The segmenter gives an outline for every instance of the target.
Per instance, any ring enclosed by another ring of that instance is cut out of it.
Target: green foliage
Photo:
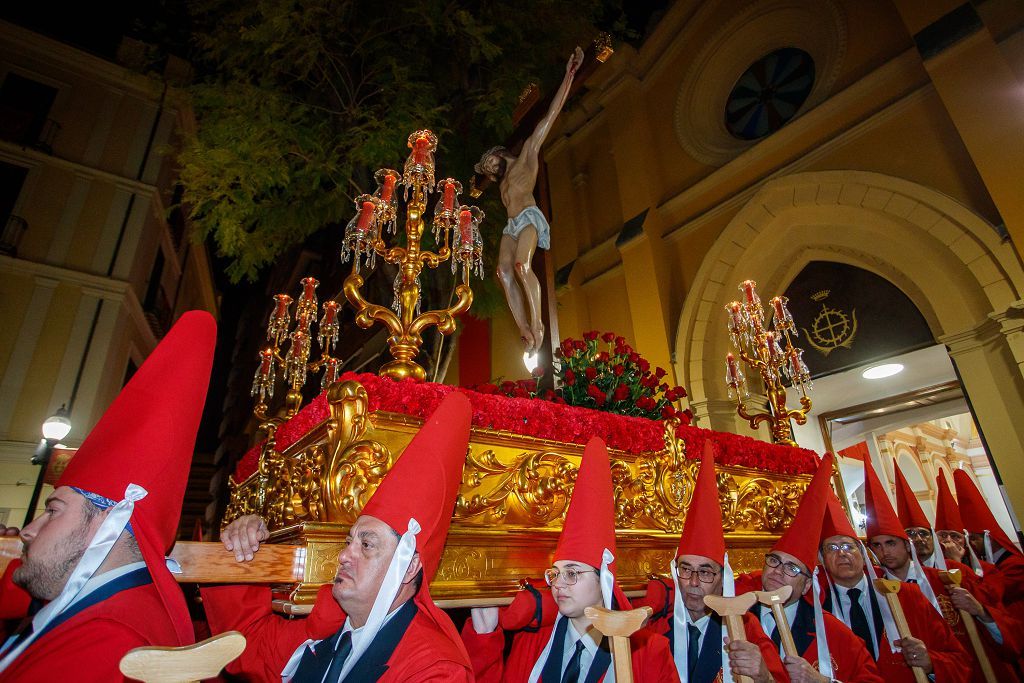
[[[585,44],[597,33],[593,23],[610,12],[605,0],[448,1],[426,0],[386,3],[363,0],[196,0],[189,5],[196,50],[193,60],[204,77],[190,91],[199,126],[186,140],[180,159],[184,197],[200,239],[212,237],[221,255],[228,257],[231,280],[252,279],[286,250],[322,228],[340,232],[354,211],[351,198],[373,188],[372,172],[379,167],[401,168],[408,133],[427,126],[439,134],[438,177],[454,175],[467,187],[472,165],[482,151],[509,135],[516,99],[530,82],[540,82],[547,93],[564,72],[565,60],[575,44]],[[498,202],[485,202],[488,269],[493,263],[505,217]]]

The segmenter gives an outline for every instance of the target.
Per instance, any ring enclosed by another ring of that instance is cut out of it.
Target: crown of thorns
[[[480,159],[474,166],[475,173],[479,175],[487,175],[483,167],[483,163],[489,156],[498,155],[509,150],[503,145],[496,145],[489,149],[481,155]]]

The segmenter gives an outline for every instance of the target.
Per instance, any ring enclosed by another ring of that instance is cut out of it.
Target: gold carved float
[[[317,587],[332,580],[345,532],[423,422],[417,418],[390,412],[370,412],[367,390],[356,381],[332,384],[327,393],[329,417],[281,452],[274,449],[273,426],[269,428],[256,471],[242,482],[231,482],[231,497],[224,523],[244,514],[261,514],[272,531],[271,541],[307,546],[302,582],[278,589],[279,608],[300,612],[313,601]],[[508,602],[523,577],[538,577],[549,566],[584,447],[473,426],[463,479],[445,552],[431,588],[432,595],[447,606]],[[686,458],[685,443],[667,428],[664,450],[638,455],[611,449],[618,536],[617,566],[621,585],[628,592],[643,589],[651,574],[667,574],[693,490],[699,461]],[[763,555],[792,520],[810,476],[771,473],[742,467],[719,466],[717,481],[732,565],[738,572],[759,568]]]

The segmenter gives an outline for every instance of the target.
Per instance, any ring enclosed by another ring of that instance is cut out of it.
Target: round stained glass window
[[[748,68],[740,77],[730,93],[727,103],[725,117],[726,128],[735,137],[746,140],[758,139],[776,131],[793,118],[807,99],[813,87],[815,75],[814,62],[808,52],[795,48],[783,48],[764,56]]]

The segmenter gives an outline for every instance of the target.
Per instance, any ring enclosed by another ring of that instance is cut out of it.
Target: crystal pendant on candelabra
[[[319,281],[312,277],[307,276],[301,280],[303,291],[298,301],[296,309],[296,319],[300,322],[300,326],[306,328],[307,333],[311,321],[315,315],[318,307],[318,301],[316,290],[319,285]]]
[[[404,165],[402,181],[406,189],[406,200],[408,200],[413,187],[417,185],[424,185],[428,190],[435,185],[435,168],[434,153],[437,147],[437,138],[431,131],[424,129],[412,133],[408,138],[407,145],[412,150]]]
[[[457,263],[464,267],[467,279],[470,274],[475,274],[479,277],[483,278],[483,247],[482,238],[479,227],[485,216],[484,212],[479,207],[463,205],[459,210],[458,229],[454,232],[453,245],[452,272],[455,272]]]
[[[798,347],[793,347],[788,354],[787,363],[787,371],[794,384],[798,385],[802,392],[812,388],[812,383],[809,369],[803,359],[804,350]]]
[[[399,271],[393,283],[393,294],[394,296],[391,308],[395,313],[401,314],[402,304],[402,287],[403,283],[401,270]],[[422,289],[419,275],[417,275],[414,281],[415,286],[417,289],[417,297],[414,310],[416,315],[421,314],[422,304]]]
[[[758,295],[756,291],[756,282],[752,280],[746,280],[738,287],[743,296],[744,303],[742,307],[744,321],[754,335],[758,334],[763,329],[764,321],[764,312]]]
[[[433,216],[432,227],[435,242],[438,246],[454,244],[454,237],[450,242],[447,238],[447,231],[455,229],[458,221],[459,197],[463,189],[461,183],[451,178],[445,178],[437,182],[436,191],[440,196],[435,207]]]
[[[341,258],[342,264],[348,262],[349,258],[353,258],[353,267],[356,273],[360,272],[361,258],[365,256],[370,267],[374,267],[376,255],[375,246],[379,238],[379,224],[377,219],[379,214],[377,206],[380,200],[373,196],[364,194],[357,197],[355,201],[357,212],[346,227],[341,250]]]
[[[305,383],[307,372],[307,363],[310,351],[310,339],[308,333],[301,330],[296,330],[291,335],[291,343],[285,358],[285,376],[294,385],[300,386]]]
[[[400,182],[400,177],[397,171],[390,169],[384,168],[377,171],[374,176],[379,186],[372,196],[376,199],[376,224],[381,230],[386,229],[389,234],[396,234],[397,206],[397,200],[396,185]]]
[[[732,354],[728,354],[727,359],[726,383],[728,388],[728,395],[730,399],[734,399],[738,397],[743,398],[749,397],[749,391],[746,383],[744,374],[734,359]]]
[[[274,296],[274,308],[270,316],[267,327],[267,339],[276,345],[283,341],[286,336],[290,321],[289,309],[292,302],[292,298],[286,294],[278,294]]]
[[[319,322],[317,340],[322,350],[327,352],[332,351],[337,342],[339,337],[340,325],[337,313],[339,305],[336,301],[331,300],[325,302],[323,306],[323,314]]]
[[[261,361],[260,365],[255,374],[250,396],[257,396],[260,403],[265,403],[268,399],[273,397],[275,378],[275,363],[273,350],[268,348],[260,352]]]
[[[739,348],[749,345],[749,331],[745,322],[741,304],[737,301],[733,301],[726,305],[725,309],[728,315],[727,326],[731,341],[734,347]]]
[[[774,331],[769,331],[765,333],[765,341],[767,346],[769,369],[772,370],[781,366],[784,362],[784,356],[782,348],[780,344],[780,334]]]

